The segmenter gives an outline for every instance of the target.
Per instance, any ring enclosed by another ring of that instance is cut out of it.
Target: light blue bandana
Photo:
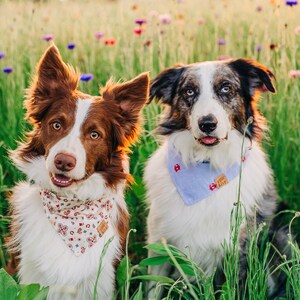
[[[185,166],[181,158],[172,145],[169,145],[167,163],[168,169],[173,182],[178,192],[186,205],[192,205],[218,192],[221,188],[239,175],[240,166],[237,162],[225,171],[214,169],[211,165],[209,161],[201,162],[194,165]],[[243,166],[248,157],[248,153],[247,151],[243,159]]]

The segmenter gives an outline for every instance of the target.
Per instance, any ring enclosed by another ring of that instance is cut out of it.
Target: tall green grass
[[[278,5],[272,5],[267,1],[241,1],[237,0],[203,1],[192,0],[180,1],[167,0],[163,1],[70,1],[14,1],[2,0],[0,4],[0,24],[1,36],[0,51],[5,53],[6,57],[0,60],[0,67],[13,66],[15,71],[9,75],[0,72],[0,237],[0,265],[5,266],[8,256],[3,245],[4,239],[8,234],[8,226],[10,221],[7,198],[11,187],[22,178],[21,174],[16,170],[7,157],[8,150],[16,148],[16,141],[21,140],[28,125],[23,121],[24,112],[23,107],[24,89],[28,87],[37,62],[48,45],[42,38],[43,34],[52,33],[65,61],[79,68],[81,72],[92,72],[95,78],[90,82],[81,82],[79,87],[84,93],[99,94],[99,85],[103,85],[112,75],[116,80],[129,79],[144,71],[150,71],[153,78],[164,68],[179,63],[189,63],[206,60],[214,60],[223,55],[256,59],[271,69],[277,78],[276,83],[277,95],[263,95],[260,104],[260,109],[267,118],[269,127],[268,137],[263,144],[274,172],[274,176],[281,202],[291,210],[299,210],[300,200],[300,125],[300,79],[287,77],[290,69],[299,69],[299,52],[300,36],[295,33],[296,26],[300,26],[300,6],[287,7],[284,1],[278,1]],[[153,133],[161,108],[153,103],[144,109],[144,130],[139,143],[134,147],[131,157],[131,171],[137,184],[127,191],[126,199],[131,215],[131,227],[137,229],[137,233],[131,235],[129,246],[129,255],[133,270],[130,266],[130,277],[146,276],[146,268],[137,264],[146,257],[145,241],[146,237],[145,221],[147,213],[145,198],[145,190],[142,179],[144,164],[158,146],[157,139]],[[265,264],[258,261],[255,243],[256,233],[253,233],[252,246],[249,246],[250,276],[247,284],[253,293],[252,299],[262,299],[265,287],[265,279],[263,275]],[[282,265],[290,279],[290,285],[295,288],[299,277],[299,249],[290,236],[294,263]],[[183,278],[176,282],[172,282],[168,279],[160,283],[171,287],[170,297],[177,299],[178,295],[193,297],[187,282]],[[218,293],[222,299],[233,299],[235,272],[234,259],[227,261],[228,275],[228,286]],[[213,299],[212,277],[206,278],[200,273],[198,283],[194,287],[202,299]],[[141,36],[134,35],[133,31],[136,26],[133,21],[138,18],[148,19]],[[131,280],[129,293],[132,297],[135,290],[138,298],[141,293],[140,279]],[[170,24],[160,24],[159,15],[168,13],[172,18]],[[115,46],[104,46],[105,37],[113,37],[117,40]],[[293,232],[297,234],[300,224],[297,218],[292,223]],[[93,34],[101,30],[105,35],[103,39],[97,40]],[[190,261],[188,257],[183,258],[170,250],[175,258],[180,257],[180,263]],[[69,42],[75,42],[76,48],[71,51],[66,47]],[[226,44],[220,47],[217,42],[220,39],[225,39]],[[256,9],[258,4],[264,8],[260,13]],[[173,249],[166,245],[162,244],[163,249]],[[190,268],[198,268],[191,261]],[[291,215],[287,213],[286,220],[290,221]],[[167,256],[176,264],[168,251]],[[262,47],[262,51],[257,51],[258,44]],[[253,294],[260,289],[257,298]],[[274,49],[269,48],[271,44],[275,45]]]

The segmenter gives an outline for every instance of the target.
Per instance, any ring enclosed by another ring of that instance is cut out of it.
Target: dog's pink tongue
[[[73,182],[74,181],[70,178],[62,174],[53,174],[52,179],[51,177],[53,184],[55,184],[57,186],[61,187],[65,187],[70,186]]]
[[[205,144],[210,145],[215,143],[217,139],[214,137],[205,137],[201,139],[201,142]]]

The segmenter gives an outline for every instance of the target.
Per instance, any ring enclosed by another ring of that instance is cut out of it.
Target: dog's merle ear
[[[149,102],[155,98],[162,101],[162,103],[170,105],[172,104],[172,101],[176,93],[177,86],[180,79],[185,69],[183,66],[179,65],[176,66],[171,68],[166,69],[159,74],[154,80],[152,80],[150,88],[150,95]]]
[[[130,81],[123,83],[114,83],[110,80],[106,85],[101,91],[104,101],[113,101],[118,105],[120,110],[120,114],[122,118],[121,122],[122,128],[125,132],[125,136],[127,140],[133,140],[135,136],[139,126],[140,112],[144,105],[148,101],[149,93],[149,86],[150,84],[149,73],[143,73],[138,76]]]
[[[59,99],[63,99],[71,95],[77,88],[79,77],[76,71],[70,66],[64,63],[57,48],[53,43],[46,51],[38,63],[36,70],[36,74],[32,82],[30,87],[27,91],[27,99],[25,102],[25,106],[27,110],[27,118],[35,123],[40,121],[44,113],[50,105],[51,101]]]
[[[272,81],[275,78],[272,72],[264,66],[255,61],[251,60],[243,59],[238,59],[230,62],[229,65],[239,76],[241,81],[243,91],[248,93],[251,98],[254,96],[257,91],[263,91],[266,89],[272,93],[276,93],[276,91]]]
[[[252,60],[239,59],[229,62],[229,66],[237,73],[240,79],[241,85],[241,92],[244,100],[245,112],[245,118],[247,121],[249,117],[253,117],[253,123],[249,126],[247,134],[250,137],[255,136],[259,140],[260,140],[264,131],[265,125],[264,119],[256,107],[256,99],[260,92],[265,91],[269,91],[273,93],[277,93],[273,85],[272,80],[275,79],[273,73],[264,66]]]

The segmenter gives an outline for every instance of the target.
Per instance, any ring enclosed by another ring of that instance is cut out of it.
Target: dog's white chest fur
[[[110,297],[113,289],[114,274],[113,261],[118,255],[119,243],[119,239],[114,227],[116,220],[116,212],[112,211],[112,226],[109,227],[102,238],[84,254],[77,257],[68,247],[51,225],[44,211],[41,199],[39,194],[40,190],[38,186],[22,183],[15,188],[14,199],[17,220],[20,226],[16,238],[19,243],[21,252],[20,276],[21,282],[27,284],[36,282],[44,286],[51,286],[49,294],[49,298],[54,299],[92,299],[95,281],[98,269],[100,256],[104,246],[110,237],[115,236],[108,249],[103,262],[105,266],[101,274],[101,280],[99,286],[99,297]]]
[[[210,273],[222,257],[223,252],[222,245],[224,241],[229,242],[230,236],[230,218],[231,212],[237,200],[239,177],[234,179],[211,196],[191,206],[186,206],[177,191],[169,174],[167,166],[168,140],[154,153],[148,163],[145,172],[145,179],[147,187],[147,197],[150,203],[150,209],[148,221],[149,244],[158,241],[163,237],[166,238],[168,243],[173,244],[188,254],[191,253],[193,259],[205,270]],[[259,212],[260,206],[260,202],[264,193],[268,188],[268,183],[271,176],[271,172],[265,160],[264,154],[256,144],[254,144],[248,158],[242,174],[241,197],[241,201],[247,215],[253,215],[255,206]],[[220,152],[223,156],[223,160],[229,159],[230,153],[229,151],[226,156]],[[190,147],[187,143],[183,142],[181,148]],[[181,140],[184,133],[179,133]],[[239,149],[237,153],[241,153]]]

